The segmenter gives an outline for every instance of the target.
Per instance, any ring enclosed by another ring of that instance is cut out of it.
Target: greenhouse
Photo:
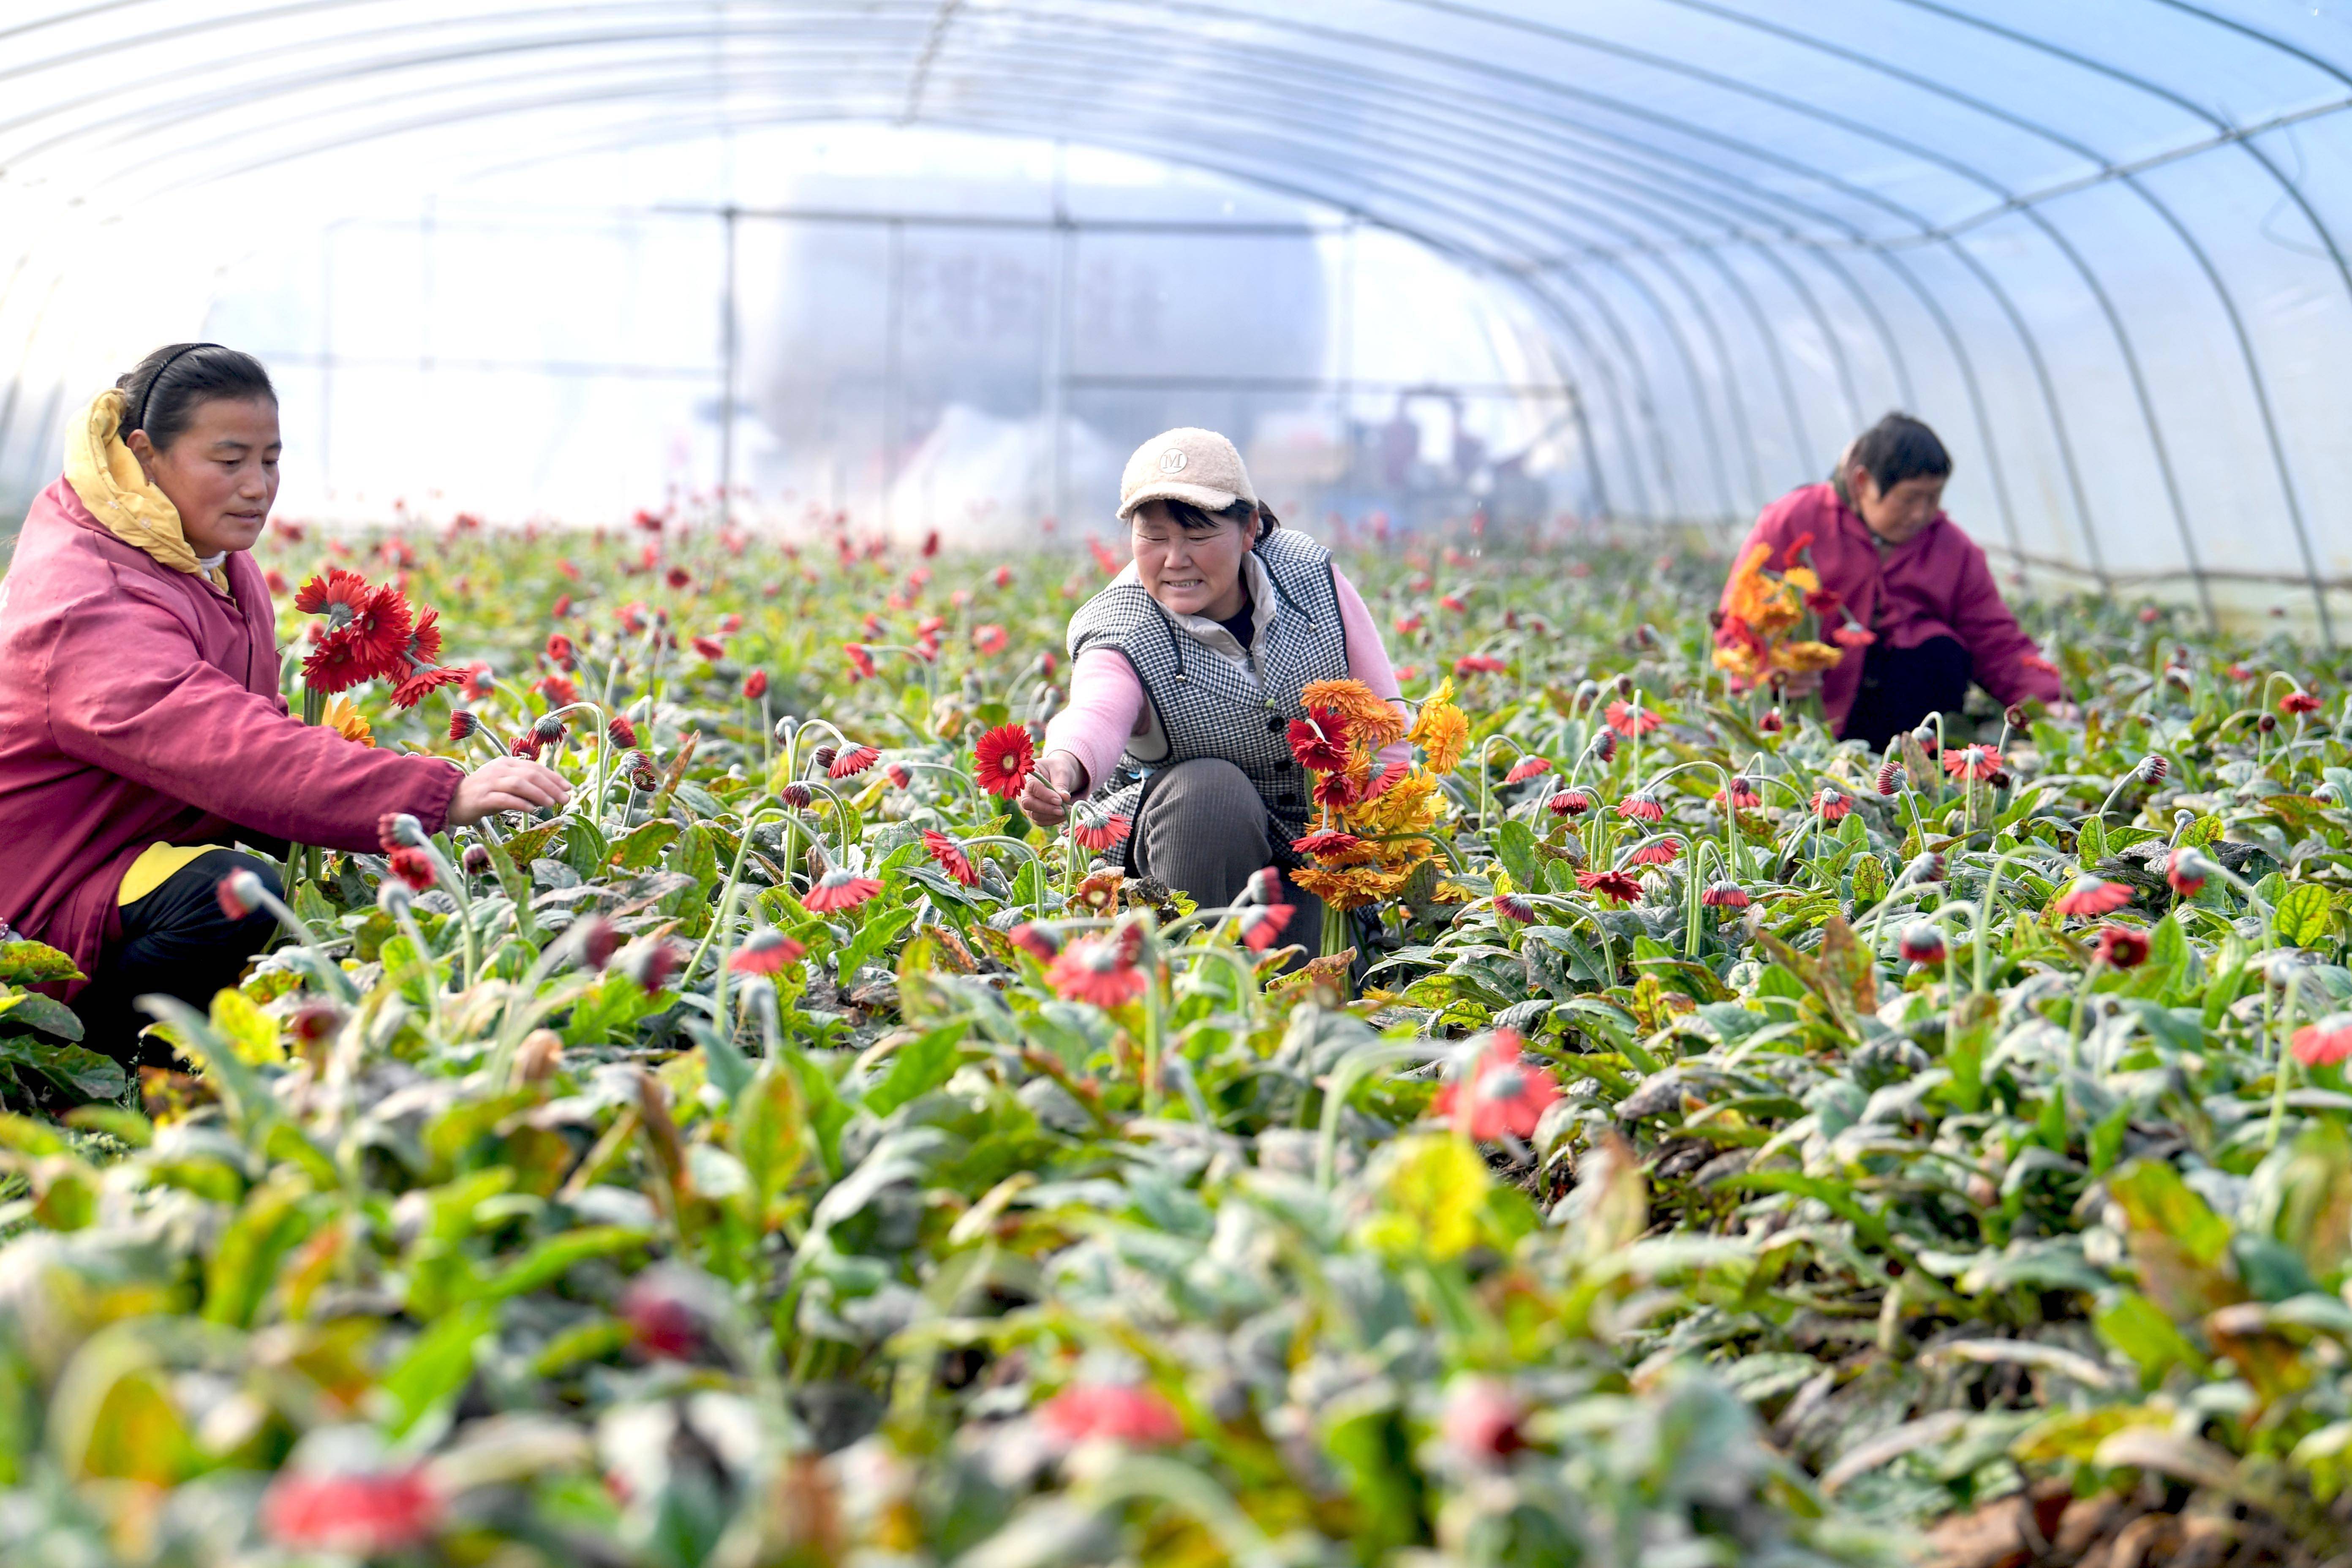
[[[30,1564],[841,1565],[1934,1563],[1938,1568],[2352,1563],[2352,15],[2271,0],[9,0],[0,6],[0,1562]]]

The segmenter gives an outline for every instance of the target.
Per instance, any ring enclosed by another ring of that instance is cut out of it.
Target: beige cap
[[[1122,473],[1118,517],[1124,522],[1143,504],[1153,500],[1179,500],[1217,513],[1241,500],[1255,504],[1257,499],[1238,450],[1223,435],[1195,427],[1180,427],[1161,433],[1142,444],[1129,459]]]

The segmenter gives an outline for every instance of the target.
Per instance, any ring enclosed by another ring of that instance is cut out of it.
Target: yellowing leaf
[[[1382,1189],[1383,1211],[1366,1222],[1359,1236],[1368,1245],[1394,1256],[1421,1256],[1444,1262],[1468,1250],[1478,1239],[1477,1217],[1491,1182],[1486,1167],[1470,1143],[1448,1134],[1423,1134],[1404,1138],[1392,1147]]]

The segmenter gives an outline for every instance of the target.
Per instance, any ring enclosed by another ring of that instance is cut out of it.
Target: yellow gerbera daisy
[[[330,699],[321,716],[322,725],[336,731],[348,740],[362,746],[374,747],[371,722],[347,696],[338,694]]]
[[[1449,677],[1423,705],[1410,733],[1410,740],[1423,751],[1430,772],[1441,775],[1451,773],[1458,765],[1468,741],[1467,719],[1452,701],[1452,682]]]

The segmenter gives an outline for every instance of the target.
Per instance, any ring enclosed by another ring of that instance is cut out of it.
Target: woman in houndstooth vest
[[[1304,716],[1300,692],[1308,682],[1351,677],[1392,701],[1400,692],[1387,653],[1363,601],[1321,545],[1281,525],[1258,500],[1238,451],[1223,435],[1180,427],[1146,441],[1125,465],[1118,517],[1128,525],[1132,561],[1071,618],[1067,639],[1073,664],[1070,703],[1047,724],[1044,755],[1020,800],[1025,814],[1042,826],[1061,824],[1075,806],[1084,820],[1128,819],[1124,870],[1160,880],[1211,908],[1234,902],[1253,873],[1268,865],[1285,869],[1285,900],[1297,909],[1284,940],[1317,947],[1322,906],[1287,880],[1298,859],[1290,845],[1307,829],[1310,782],[1286,745],[1287,723]]]

